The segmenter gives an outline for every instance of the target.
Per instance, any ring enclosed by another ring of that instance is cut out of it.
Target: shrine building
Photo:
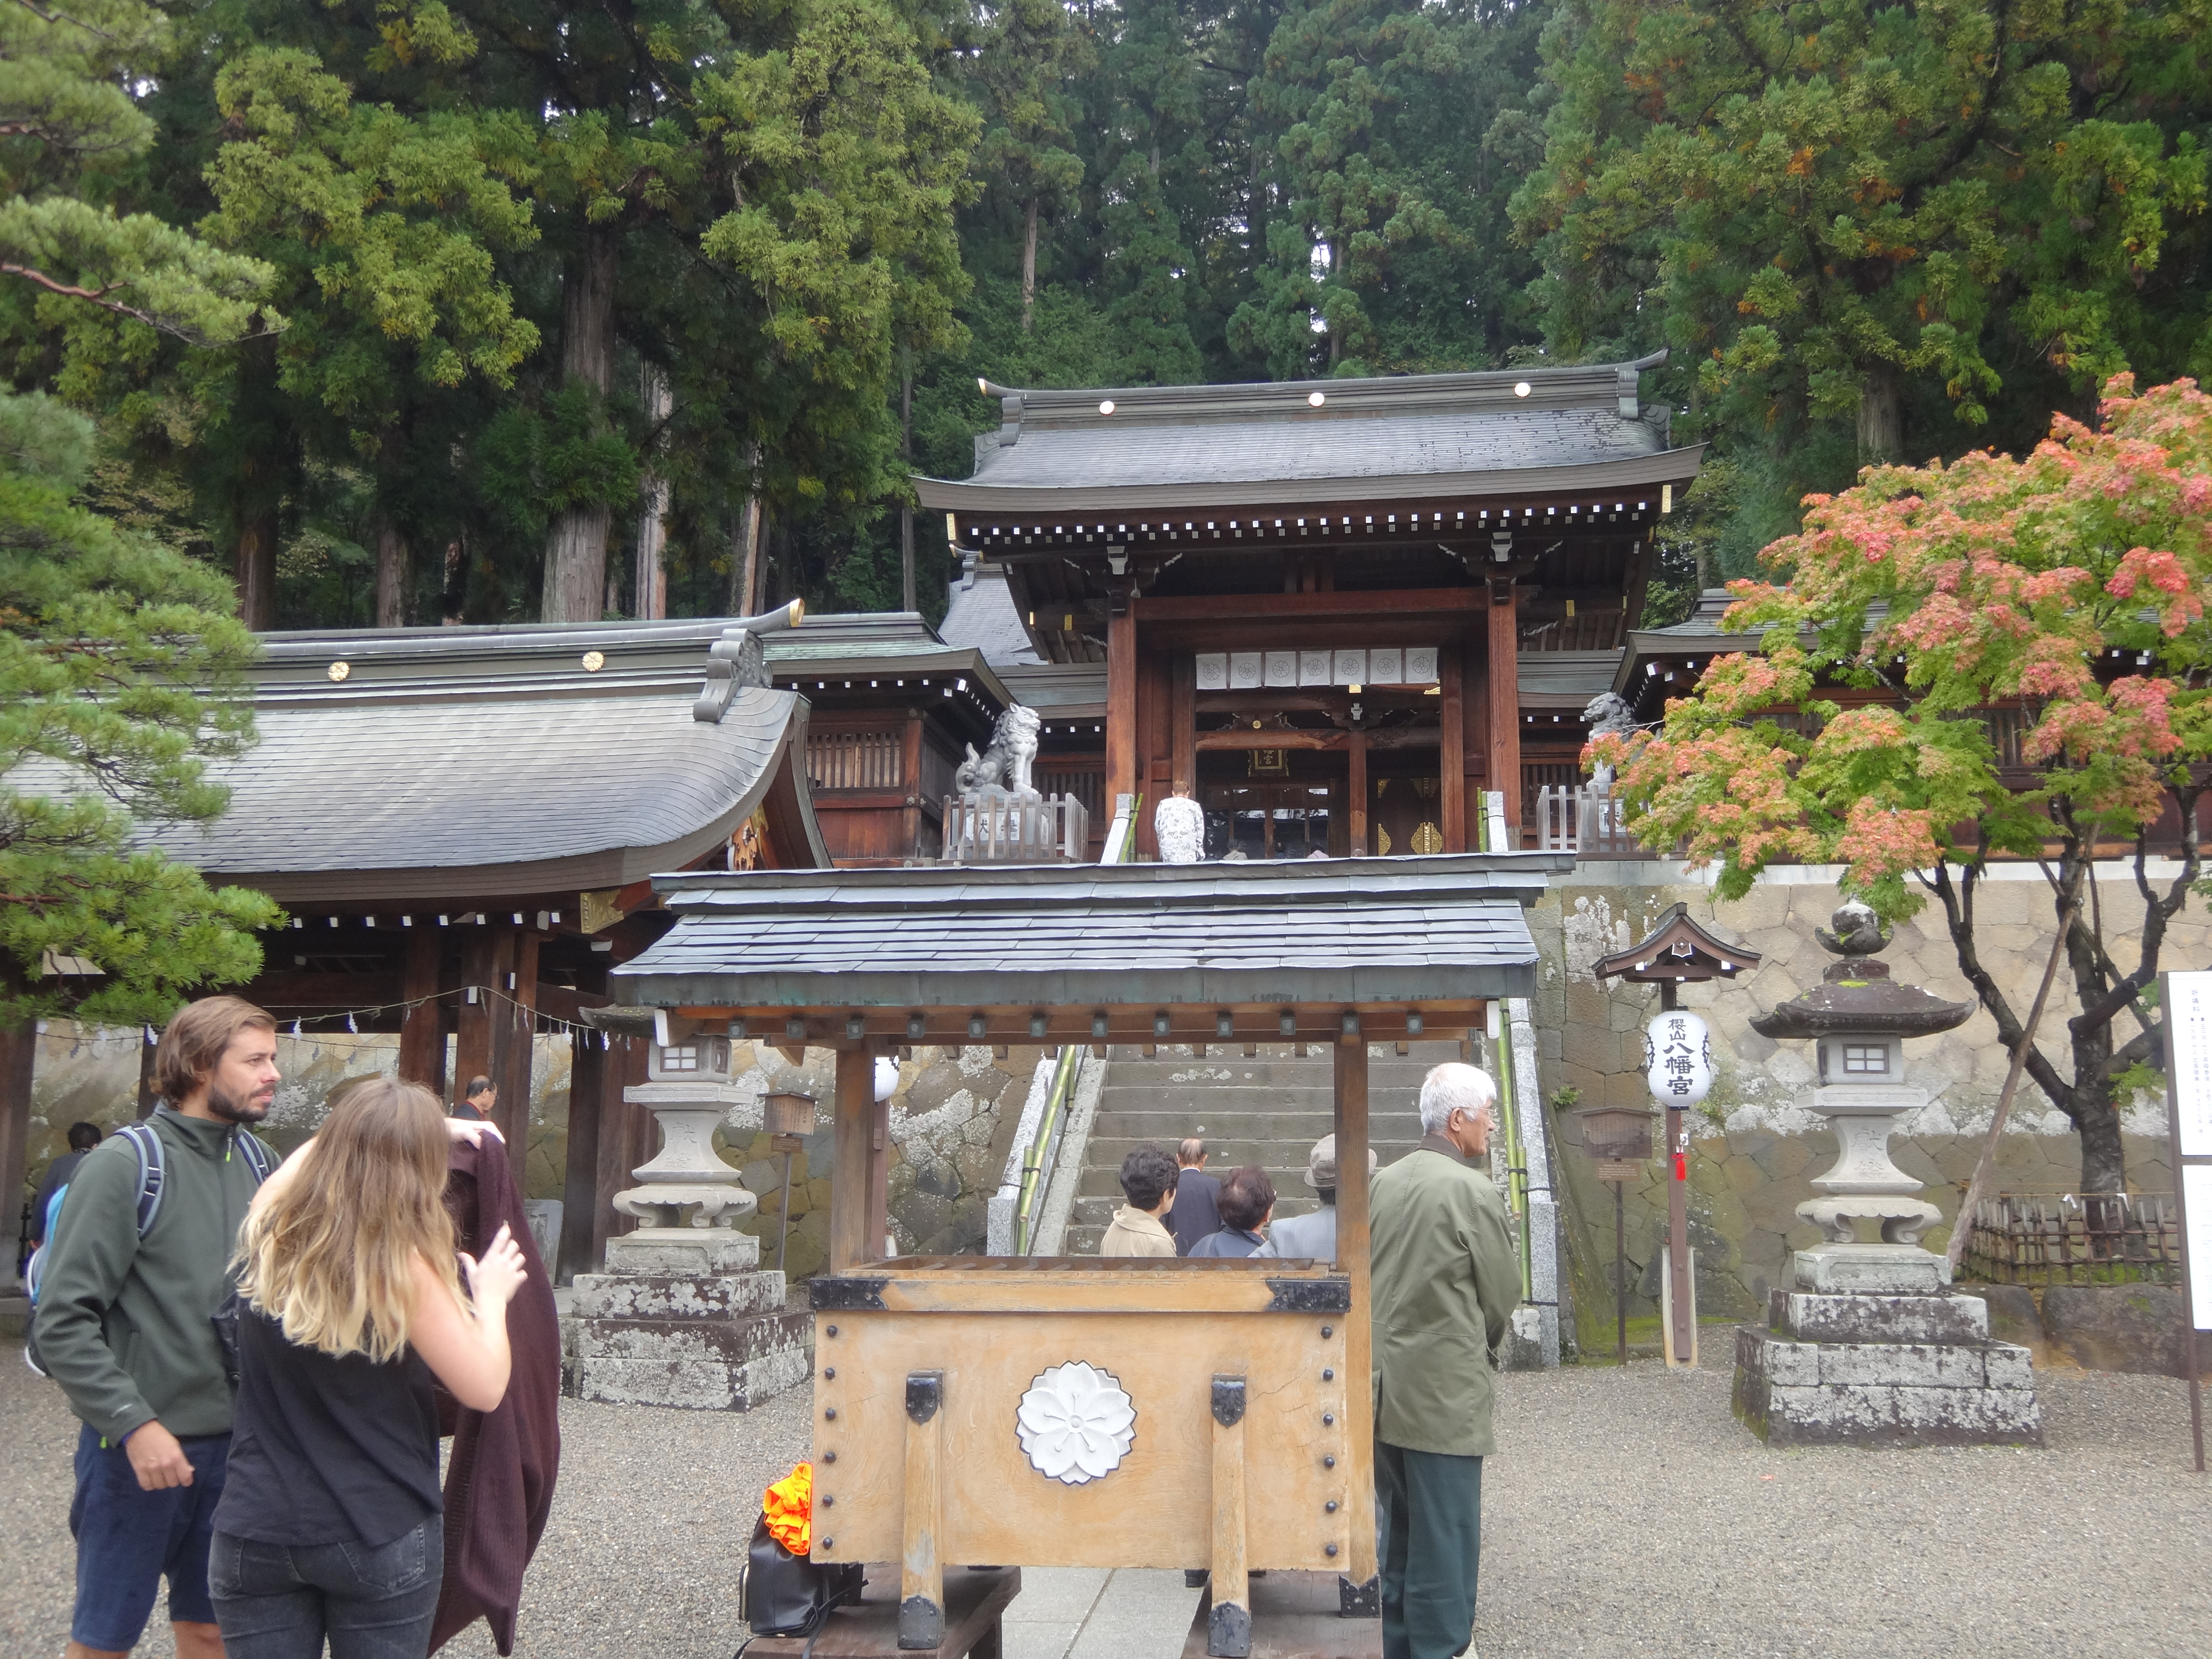
[[[1153,803],[1185,781],[1214,823],[1207,854],[1254,857],[1464,851],[1474,844],[1480,792],[1502,793],[1506,825],[1522,825],[1535,785],[1577,780],[1583,706],[1613,684],[1656,566],[1652,530],[1697,473],[1703,449],[1670,446],[1667,409],[1643,405],[1638,380],[1662,355],[1620,364],[1293,383],[1067,391],[983,388],[1001,402],[1001,427],[978,437],[970,478],[916,480],[922,506],[942,514],[970,586],[1012,612],[1024,652],[1007,629],[971,623],[1017,695],[1045,719],[1041,771],[1077,775],[1088,755],[1102,803],[1133,793]],[[1148,805],[1139,812],[1139,854],[1154,854]]]

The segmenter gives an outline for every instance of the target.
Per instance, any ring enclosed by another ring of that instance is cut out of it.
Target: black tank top
[[[213,1522],[216,1528],[235,1537],[275,1544],[389,1543],[443,1507],[438,1477],[438,1426],[431,1372],[410,1347],[394,1361],[377,1364],[360,1352],[337,1358],[289,1342],[276,1321],[247,1306],[239,1318],[240,1384],[225,1486]]]

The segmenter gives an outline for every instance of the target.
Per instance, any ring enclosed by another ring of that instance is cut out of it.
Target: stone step
[[[1221,1161],[1216,1143],[1263,1141],[1301,1144],[1303,1149],[1334,1130],[1333,1113],[1317,1110],[1257,1110],[1241,1106],[1223,1109],[1222,1103],[1201,1098],[1185,1106],[1100,1111],[1093,1123],[1093,1134],[1123,1139],[1155,1141],[1171,1152],[1186,1135],[1196,1135],[1206,1140],[1210,1170]],[[1380,1145],[1383,1139],[1419,1139],[1418,1112],[1411,1110],[1370,1110],[1370,1145]]]
[[[693,1276],[621,1273],[575,1275],[570,1314],[578,1319],[653,1319],[718,1320],[781,1311],[785,1305],[786,1283],[782,1272],[771,1270],[726,1275]]]

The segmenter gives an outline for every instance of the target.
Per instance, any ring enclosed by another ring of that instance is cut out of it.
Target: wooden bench
[[[1002,1659],[1002,1614],[1020,1589],[1020,1571],[1017,1567],[944,1569],[945,1636],[935,1649],[901,1650],[897,1632],[901,1577],[897,1565],[868,1566],[861,1601],[834,1609],[813,1643],[810,1659]],[[805,1638],[757,1636],[740,1650],[744,1659],[794,1659],[809,1650]]]

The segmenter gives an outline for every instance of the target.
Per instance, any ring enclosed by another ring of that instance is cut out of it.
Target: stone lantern
[[[1903,1039],[1952,1031],[1972,1017],[1973,1002],[1948,1002],[1895,980],[1875,955],[1887,942],[1869,908],[1851,901],[1815,936],[1836,957],[1819,985],[1751,1022],[1754,1030],[1774,1040],[1812,1039],[1819,1064],[1812,1110],[1831,1121],[1839,1142],[1837,1163],[1811,1183],[1819,1195],[1796,1206],[1798,1217],[1821,1228],[1822,1242],[1794,1255],[1790,1285],[1773,1291],[1767,1328],[1743,1327],[1739,1334],[1735,1409],[1757,1433],[1774,1443],[1887,1444],[2041,1442],[2041,1428],[2025,1348],[1989,1341],[1986,1302],[1951,1291],[1948,1261],[1919,1243],[1942,1213],[1920,1194],[1923,1185],[1892,1163],[1887,1143],[1899,1117],[1925,1106],[1929,1095],[1907,1079]],[[1878,1239],[1862,1238],[1862,1225],[1878,1231]]]

